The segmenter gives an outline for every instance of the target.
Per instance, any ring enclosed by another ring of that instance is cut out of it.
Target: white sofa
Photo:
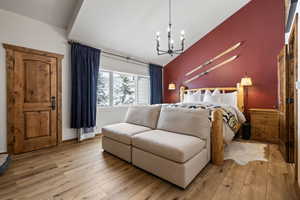
[[[103,149],[131,163],[136,166],[145,170],[185,189],[189,184],[210,160],[210,123],[208,119],[209,114],[207,110],[195,110],[180,108],[170,108],[166,106],[154,105],[156,106],[133,106],[128,109],[128,112],[124,123],[115,124],[107,126],[102,129],[103,135]]]

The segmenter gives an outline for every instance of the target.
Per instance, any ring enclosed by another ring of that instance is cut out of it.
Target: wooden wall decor
[[[236,49],[243,44],[241,43],[243,42],[238,42],[238,43],[229,48],[216,56],[200,65],[200,66],[197,67],[185,74],[185,76],[188,76],[197,71],[210,64],[214,62],[218,59],[226,55],[227,54],[228,54]]]
[[[238,58],[238,55],[236,55],[232,57],[212,67],[205,71],[200,73],[197,75],[196,75],[189,79],[184,82],[186,84],[205,75],[216,69],[221,67],[233,61]]]
[[[60,144],[62,140],[61,99],[61,95],[62,91],[61,86],[61,72],[63,55],[36,50],[7,44],[3,44],[6,51],[7,83],[7,108],[8,113],[7,124],[7,141],[9,153],[22,153]]]

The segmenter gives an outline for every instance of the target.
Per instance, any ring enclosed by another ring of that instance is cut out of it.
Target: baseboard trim
[[[76,138],[65,140],[60,144],[59,145],[69,144],[72,143],[76,143],[76,142],[80,143],[91,140],[98,139],[102,137],[102,133],[98,133],[94,136],[96,137],[85,139],[87,140],[79,141],[78,142],[78,138]]]

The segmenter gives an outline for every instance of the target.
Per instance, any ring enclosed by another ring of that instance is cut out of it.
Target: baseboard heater
[[[77,136],[79,142],[87,139],[94,138],[96,134],[95,130],[96,128],[94,127],[90,127],[92,128],[83,128],[77,129],[77,134],[78,138]]]

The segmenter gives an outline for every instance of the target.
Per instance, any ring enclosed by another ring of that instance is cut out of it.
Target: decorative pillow
[[[157,125],[157,123],[159,116],[161,108],[161,105],[150,105],[146,106],[131,106],[129,107],[125,118],[125,122],[143,126],[148,127],[152,129],[155,129]]]
[[[211,136],[210,135],[210,122],[208,118],[209,116],[209,111],[204,109],[199,109],[177,108],[171,108],[163,106],[162,107],[160,115],[157,126],[157,129],[159,129],[172,132],[190,135],[201,138],[202,139],[206,139]]]

